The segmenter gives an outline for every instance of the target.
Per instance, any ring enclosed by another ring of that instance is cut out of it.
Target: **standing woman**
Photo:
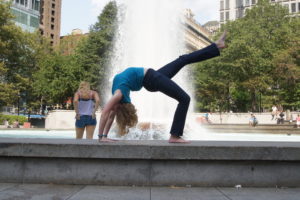
[[[99,127],[99,141],[104,142],[109,142],[113,141],[107,137],[115,116],[119,129],[119,134],[123,135],[127,133],[127,128],[135,126],[137,122],[136,110],[133,104],[131,104],[130,91],[139,91],[142,87],[151,92],[159,91],[178,101],[178,105],[175,112],[170,132],[169,143],[184,143],[189,142],[182,138],[187,113],[190,101],[189,95],[174,82],[171,80],[185,65],[198,62],[212,58],[220,55],[220,49],[225,47],[225,43],[226,31],[221,36],[219,40],[207,47],[196,51],[189,54],[183,55],[156,71],[156,70],[139,67],[130,67],[114,77],[112,88],[112,97],[105,106],[102,112]]]
[[[75,125],[76,129],[76,139],[82,139],[83,137],[84,131],[86,128],[86,139],[93,139],[93,135],[96,125],[97,121],[96,120],[96,114],[95,114],[100,102],[100,100],[99,96],[97,92],[90,89],[90,83],[84,81],[80,83],[78,90],[75,94],[74,97],[74,104],[76,115],[76,121]]]

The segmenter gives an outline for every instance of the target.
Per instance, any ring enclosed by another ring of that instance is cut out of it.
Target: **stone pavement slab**
[[[207,188],[187,187],[130,187],[116,186],[76,185],[65,185],[43,184],[28,184],[6,183],[0,183],[0,200],[300,200],[300,188],[238,188],[215,188],[211,187]]]
[[[149,187],[124,187],[120,186],[116,187],[104,186],[86,186],[86,187],[76,194],[69,199],[67,200],[150,200],[150,192],[151,192]]]
[[[0,183],[0,192],[7,189],[15,186],[19,184],[9,183]]]
[[[214,188],[194,188],[174,187],[169,188],[163,187],[165,188],[159,187],[152,187],[151,190],[151,199],[156,200],[228,200],[225,196],[216,189]]]
[[[217,189],[229,199],[232,200],[299,200],[300,198],[300,188],[280,188],[282,189],[276,188],[243,188],[239,189],[233,188],[219,188]]]
[[[5,189],[0,191],[0,200],[63,200],[67,199],[71,196],[79,191],[84,186],[76,185],[64,185],[42,184],[16,184],[13,186],[9,186]]]

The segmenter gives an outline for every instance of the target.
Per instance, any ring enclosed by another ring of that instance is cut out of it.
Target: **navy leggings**
[[[148,69],[143,81],[143,86],[149,91],[154,92],[159,91],[169,96],[174,99],[175,99],[179,102],[175,112],[170,133],[175,136],[179,137],[183,135],[183,131],[185,124],[186,117],[190,101],[189,95],[180,87],[176,83],[171,80],[173,76],[175,76],[185,65],[209,59],[220,55],[219,49],[217,48],[216,44],[212,44],[212,45],[188,54],[180,56],[180,57],[156,71],[152,69]]]

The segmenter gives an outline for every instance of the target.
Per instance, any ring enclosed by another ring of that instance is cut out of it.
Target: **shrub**
[[[12,125],[14,121],[18,120],[20,125],[23,125],[23,123],[28,121],[27,117],[23,116],[13,115],[6,115],[0,114],[0,124],[4,124],[4,121],[7,120],[8,120],[9,124]]]

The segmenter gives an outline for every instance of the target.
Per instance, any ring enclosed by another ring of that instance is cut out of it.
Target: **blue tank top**
[[[84,99],[80,98],[80,92],[79,95],[79,103],[78,108],[80,116],[81,115],[92,115],[92,114],[94,107],[94,103],[95,105],[94,99],[90,98],[92,97],[92,93],[89,94],[90,99]]]
[[[114,94],[117,89],[120,89],[122,93],[122,96],[121,103],[131,103],[130,95],[130,91],[137,91],[141,89],[142,87],[144,76],[144,68],[138,67],[132,67],[128,68],[122,72],[116,75],[113,80],[112,90],[112,94]]]

